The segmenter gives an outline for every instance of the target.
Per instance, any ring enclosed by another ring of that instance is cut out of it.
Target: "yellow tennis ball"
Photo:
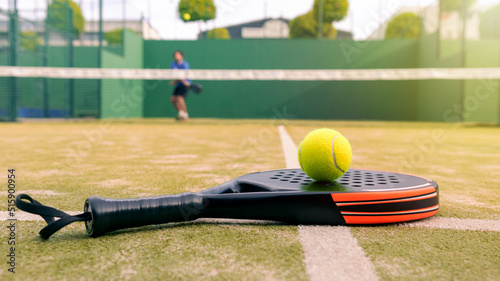
[[[307,135],[299,145],[298,154],[299,162],[302,169],[308,176],[317,181],[332,181],[339,178],[349,169],[352,158],[352,149],[347,139],[341,134],[334,130],[324,128],[312,131]]]
[[[184,13],[183,17],[185,21],[189,21],[191,18],[190,14],[188,13]]]

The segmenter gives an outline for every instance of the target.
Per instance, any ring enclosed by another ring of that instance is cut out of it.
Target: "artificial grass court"
[[[212,120],[202,119],[180,124],[167,120],[156,119],[106,122],[93,121],[79,122],[1,124],[1,168],[16,168],[17,193],[27,193],[42,203],[67,211],[81,211],[86,198],[92,195],[116,198],[163,195],[188,191],[196,192],[246,173],[262,170],[283,168],[285,164],[277,126],[283,123],[297,145],[310,130],[321,127],[336,128],[349,139],[353,149],[353,168],[375,169],[414,174],[434,179],[440,186],[440,210],[436,216],[444,217],[500,220],[500,193],[498,189],[500,168],[500,131],[498,127],[484,127],[468,125],[379,122],[339,122],[264,120]],[[8,273],[6,265],[0,267],[0,280],[78,280],[83,279],[130,280],[308,280],[297,226],[280,224],[236,223],[195,222],[170,224],[118,231],[98,238],[88,237],[81,222],[69,225],[46,241],[38,239],[38,231],[46,224],[41,221],[18,221],[16,248],[17,259],[16,274]],[[374,265],[381,280],[496,280],[500,279],[500,236],[499,232],[421,228],[390,225],[371,227],[350,227],[352,233]],[[7,231],[1,231],[0,239],[7,241]],[[7,243],[2,243],[2,255],[7,253]],[[0,197],[3,203],[7,200],[5,191]]]

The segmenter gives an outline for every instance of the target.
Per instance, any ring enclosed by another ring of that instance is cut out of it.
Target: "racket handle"
[[[171,222],[191,221],[197,218],[203,210],[205,205],[202,197],[194,193],[187,192],[182,194],[153,197],[148,197],[129,199],[113,199],[96,196],[89,197],[85,203],[85,212],[90,212],[92,220],[85,222],[88,234],[94,237],[101,235],[111,231],[154,224],[161,224]]]

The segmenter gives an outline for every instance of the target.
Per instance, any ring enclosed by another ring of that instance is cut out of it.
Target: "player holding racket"
[[[185,101],[187,95],[190,87],[191,82],[188,78],[183,80],[174,80],[170,81],[170,85],[175,85],[175,87],[170,100],[171,102],[178,112],[177,120],[182,121],[187,121],[189,118]],[[189,64],[186,60],[185,62],[183,53],[179,49],[173,53],[174,60],[171,64],[171,69],[177,69],[186,70],[190,68]]]

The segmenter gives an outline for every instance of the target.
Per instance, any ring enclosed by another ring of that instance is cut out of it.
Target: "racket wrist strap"
[[[59,210],[49,206],[44,205],[34,199],[30,196],[26,194],[21,194],[17,196],[15,204],[20,210],[30,213],[34,214],[39,215],[45,220],[47,224],[39,233],[42,239],[47,239],[56,232],[67,225],[77,221],[86,221],[91,220],[91,214],[88,212],[76,215],[71,215]]]

